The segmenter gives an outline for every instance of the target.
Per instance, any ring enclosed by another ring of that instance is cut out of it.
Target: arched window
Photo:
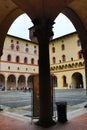
[[[65,50],[65,45],[63,43],[61,46],[61,50]]]
[[[19,45],[16,46],[16,51],[19,51],[20,47],[19,49]]]
[[[63,87],[67,87],[67,85],[66,76],[64,76],[62,77],[63,81]]]
[[[20,61],[20,60],[19,56],[16,56],[16,62],[19,63]]]
[[[14,48],[14,44],[12,42],[11,46],[11,50],[15,49]]]
[[[53,87],[57,87],[57,77],[55,76],[53,76]]]
[[[73,61],[73,57],[71,57],[71,61]]]
[[[27,64],[28,60],[26,56],[24,59],[24,63]]]
[[[65,62],[66,60],[66,56],[64,55],[62,55],[62,61]]]
[[[52,47],[52,52],[55,53],[55,47]]]
[[[7,57],[7,61],[10,62],[11,61],[11,57],[10,53]]]
[[[54,56],[53,58],[53,64],[57,63],[56,62],[56,58]]]
[[[83,56],[80,50],[78,53],[78,59],[81,59]]]
[[[10,70],[10,66],[8,66],[8,70]]]
[[[34,53],[35,54],[37,54],[37,50],[35,48]]]
[[[11,43],[13,43],[13,40],[11,40]]]
[[[28,54],[29,50],[27,47],[25,50]]]
[[[31,59],[31,64],[34,64],[34,58]]]
[[[79,40],[81,39],[77,40],[77,46],[81,46],[81,41]]]

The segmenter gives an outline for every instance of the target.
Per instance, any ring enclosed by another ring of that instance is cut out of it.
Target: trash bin
[[[57,111],[58,121],[61,123],[65,123],[67,120],[67,102],[56,102]]]

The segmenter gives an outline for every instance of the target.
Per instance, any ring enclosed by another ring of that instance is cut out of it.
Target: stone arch
[[[25,88],[26,86],[26,79],[24,75],[20,75],[18,78],[18,89],[22,89],[21,90]]]
[[[32,89],[33,88],[33,84],[32,79],[33,81],[33,75],[30,75],[28,78],[27,82],[29,89]]]
[[[16,79],[15,75],[12,74],[8,76],[7,81],[7,89],[9,90],[16,89]]]
[[[2,74],[0,74],[0,87],[5,87],[5,76]]]
[[[70,64],[68,64],[68,68],[72,68],[72,65]]]
[[[62,68],[61,64],[60,66],[59,64],[59,70],[63,69]]]
[[[76,68],[79,67],[79,63],[76,62],[75,65]]]
[[[62,69],[64,69],[64,65],[62,65]]]
[[[56,70],[60,69],[58,68],[60,67],[56,66]]]
[[[79,62],[79,67],[82,67],[83,65],[83,63],[81,62]]]
[[[52,68],[51,66],[50,71],[53,71],[53,67]]]
[[[83,77],[81,73],[77,72],[76,72],[72,75],[71,79],[72,77],[71,81],[72,79],[72,88],[83,88],[84,87],[83,84]]]
[[[55,72],[56,67],[54,65],[53,69]]]
[[[75,66],[74,62],[73,64],[72,62],[72,68],[76,67]]]
[[[65,69],[69,68],[68,67],[67,63],[66,65],[65,63]]]
[[[0,30],[0,35],[1,39],[0,37],[0,43],[2,43],[0,46],[0,55],[4,54],[2,53],[3,51],[3,49],[5,38],[9,29],[9,28],[15,19],[19,16],[25,12],[20,9],[16,8],[17,9],[13,9],[8,15],[9,16],[6,16],[4,20],[3,20],[1,24],[0,22],[0,28],[1,32]]]

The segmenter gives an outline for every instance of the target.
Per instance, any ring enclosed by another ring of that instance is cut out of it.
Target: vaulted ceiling
[[[20,15],[26,12],[31,19],[32,20],[36,19],[40,19],[42,22],[48,19],[55,20],[55,19],[61,11],[62,12],[72,20],[73,23],[73,20],[75,24],[75,18],[76,17],[78,17],[86,31],[87,31],[87,0],[0,0],[0,54],[3,47],[3,42],[7,33],[8,30],[14,20]],[[75,15],[75,17],[73,16],[71,12],[71,11],[76,14]]]

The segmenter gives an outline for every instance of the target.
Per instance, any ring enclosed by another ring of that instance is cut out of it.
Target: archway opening
[[[72,88],[84,88],[83,83],[83,78],[81,73],[77,72],[75,72],[72,76]]]
[[[16,77],[12,74],[13,75],[9,75],[7,79],[7,86],[8,84],[7,89],[10,90],[16,89]]]
[[[18,79],[18,88],[19,90],[23,90],[26,86],[25,80],[25,76],[24,75],[20,75]]]
[[[0,75],[0,90],[5,90],[5,76],[1,74]]]

